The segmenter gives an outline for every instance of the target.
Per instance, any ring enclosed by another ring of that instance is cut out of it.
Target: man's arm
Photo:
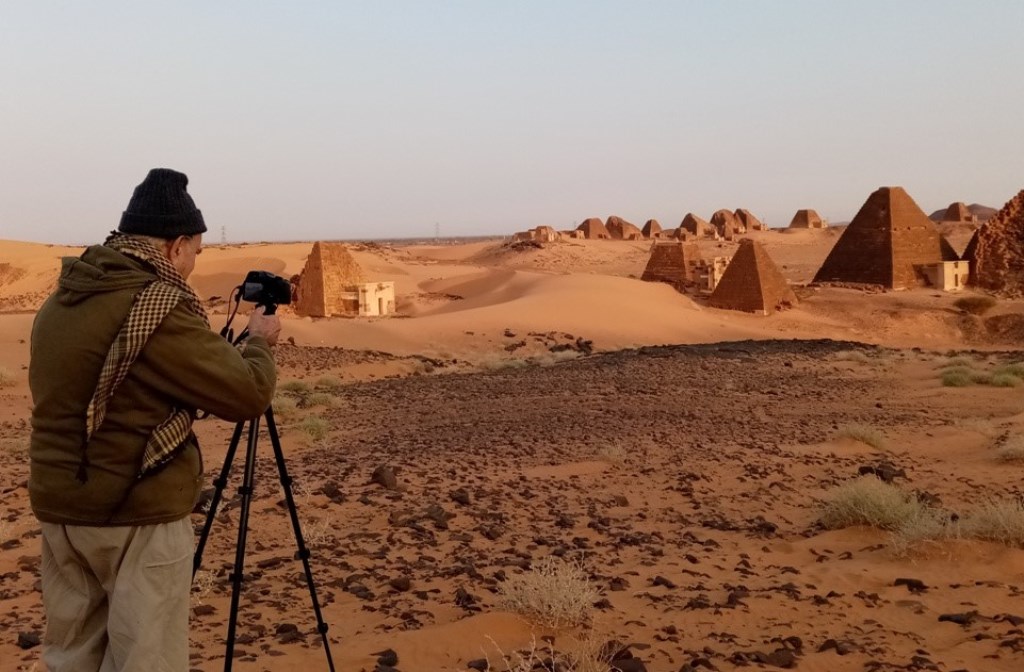
[[[154,373],[145,381],[167,396],[178,401],[182,407],[201,409],[229,421],[237,422],[260,416],[271,403],[276,380],[276,371],[270,347],[265,339],[259,336],[251,336],[241,351],[205,326],[203,321],[180,303],[165,319],[146,345],[139,359]]]

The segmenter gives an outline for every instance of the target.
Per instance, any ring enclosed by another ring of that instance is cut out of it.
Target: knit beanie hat
[[[136,187],[126,210],[122,216],[118,230],[123,233],[151,236],[168,239],[202,233],[207,231],[202,215],[186,190],[188,179],[185,174],[165,168],[151,169],[144,181]]]

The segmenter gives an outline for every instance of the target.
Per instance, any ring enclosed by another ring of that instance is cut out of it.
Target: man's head
[[[164,167],[151,170],[143,182],[136,187],[127,208],[123,213],[118,230],[126,234],[147,238],[165,252],[166,257],[186,280],[194,268],[197,255],[201,252],[202,235],[207,229],[201,213],[186,190],[189,178],[184,174]]]

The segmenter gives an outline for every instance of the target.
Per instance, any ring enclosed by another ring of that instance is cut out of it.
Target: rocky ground
[[[1012,670],[1024,667],[1024,607],[1020,606],[1022,551],[968,541],[909,559],[895,556],[883,533],[865,529],[826,531],[817,523],[816,503],[828,489],[870,470],[954,509],[986,496],[1019,496],[1019,468],[996,464],[987,451],[998,432],[1014,431],[1022,406],[1018,390],[941,387],[936,380],[939,355],[824,341],[767,341],[649,348],[586,356],[570,361],[467,374],[438,362],[412,376],[332,386],[330,405],[303,409],[303,390],[296,411],[278,416],[335,660],[343,670],[462,670],[498,658],[496,641],[524,647],[523,633],[554,636],[555,647],[581,637],[580,629],[552,631],[500,621],[502,582],[549,555],[580,563],[597,591],[591,637],[618,642],[621,670],[735,670],[749,665],[810,670]],[[322,669],[323,658],[301,566],[297,561],[268,443],[259,461],[236,651],[236,670]],[[8,477],[0,493],[0,513],[11,531],[0,553],[0,655],[4,669],[28,669],[38,657],[33,641],[43,625],[38,596],[38,540],[26,505],[25,425],[6,421],[0,467]],[[240,455],[206,554],[194,601],[194,668],[221,669],[237,518]],[[307,380],[346,365],[345,355],[295,348],[281,353],[282,378]],[[887,441],[882,450],[835,436],[852,423],[878,429]],[[229,427],[202,426],[210,471],[217,469]],[[329,435],[311,443],[301,423],[310,414],[327,421]],[[457,623],[476,623],[483,635],[452,634]],[[1006,357],[983,353],[978,365]]]

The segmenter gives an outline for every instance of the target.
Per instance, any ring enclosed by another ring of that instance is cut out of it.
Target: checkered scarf
[[[155,269],[157,278],[136,295],[132,306],[105,359],[94,395],[88,407],[86,416],[87,442],[102,425],[109,402],[152,334],[181,300],[209,326],[209,321],[198,297],[160,250],[142,239],[113,232],[103,244],[125,255],[147,263]],[[189,438],[194,417],[193,412],[187,409],[175,408],[167,419],[155,428],[147,443],[138,475],[140,479],[170,461]],[[87,480],[86,471],[88,463],[84,448],[78,476],[81,481]]]

